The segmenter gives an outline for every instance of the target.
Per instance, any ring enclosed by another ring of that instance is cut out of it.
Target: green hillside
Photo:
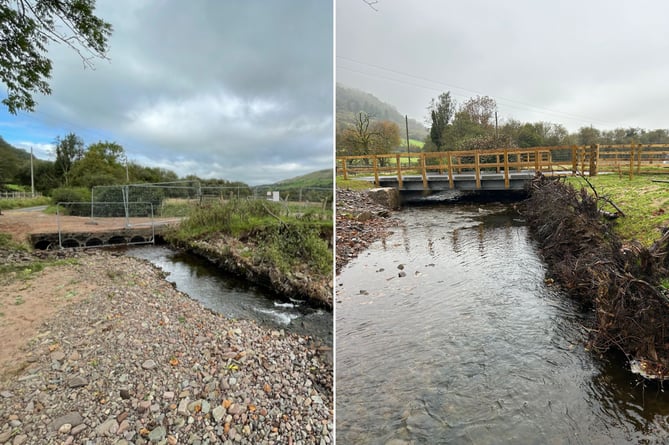
[[[321,202],[324,200],[332,200],[334,182],[332,169],[326,169],[317,171],[304,175],[280,181],[276,183],[259,186],[255,189],[271,191],[281,191],[282,200],[288,198],[291,200],[301,199],[313,202]]]
[[[0,184],[4,184],[13,182],[16,175],[21,168],[30,161],[30,154],[24,150],[16,148],[9,144],[0,135]]]
[[[405,117],[393,106],[382,101],[373,95],[356,89],[345,87],[341,84],[337,84],[336,89],[336,121],[338,126],[353,123],[357,113],[361,112],[365,112],[377,120],[388,120],[396,123],[401,130],[401,134],[404,135],[406,126]],[[426,128],[419,122],[414,119],[408,119],[410,139],[424,140],[427,134]]]

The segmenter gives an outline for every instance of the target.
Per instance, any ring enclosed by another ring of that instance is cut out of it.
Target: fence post
[[[401,163],[401,157],[399,153],[396,156],[397,171],[398,177],[398,183],[400,190],[402,187],[402,182]]]
[[[640,173],[640,168],[642,155],[641,154],[642,148],[642,144],[638,144],[637,147],[637,165],[636,174],[639,175]]]
[[[508,156],[508,148],[505,148],[504,151],[504,177],[505,189],[508,189],[510,186],[509,169]]]
[[[423,185],[423,189],[426,190],[428,189],[427,179],[426,166],[426,162],[425,155],[426,154],[422,153],[420,155]]]
[[[449,176],[449,189],[453,189],[454,187],[453,169],[452,165],[452,161],[450,152],[446,152],[447,154],[448,178]]]
[[[341,158],[342,163],[342,167],[343,175],[344,180],[348,180],[347,171],[347,161],[346,157],[342,157],[344,158]]]
[[[480,161],[479,157],[480,153],[479,150],[475,150],[475,173],[476,185],[476,189],[480,189],[481,188],[480,167]]]
[[[593,144],[590,146],[589,161],[589,176],[597,176],[597,166],[599,155],[599,144]]]
[[[376,155],[374,155],[373,158],[373,167],[375,180],[375,184],[378,188],[380,186],[378,168],[378,164]]]

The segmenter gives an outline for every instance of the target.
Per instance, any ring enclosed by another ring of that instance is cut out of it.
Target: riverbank
[[[336,272],[339,273],[344,266],[366,249],[372,243],[388,236],[399,223],[397,219],[392,218],[391,210],[373,200],[369,195],[367,190],[355,190],[336,188]]]
[[[27,443],[185,443],[332,443],[332,365],[308,338],[260,328],[254,322],[226,319],[207,310],[165,281],[163,273],[148,262],[100,250],[88,250],[67,255],[57,252],[36,257],[29,253],[17,253],[12,268],[4,263],[0,293],[0,338],[4,338],[0,364],[0,443],[22,444]]]
[[[173,247],[186,250],[203,257],[227,272],[237,275],[249,281],[263,286],[284,297],[307,300],[312,305],[332,310],[333,277],[332,272],[332,214],[318,209],[292,209],[279,203],[259,200],[254,201],[234,200],[228,202],[199,207],[176,227],[165,234],[165,238]]]
[[[254,247],[252,242],[240,242],[237,238],[226,236],[211,236],[204,239],[190,241],[184,244],[178,242],[175,247],[184,248],[190,252],[206,259],[221,269],[238,276],[250,282],[261,285],[280,295],[308,301],[312,305],[332,311],[332,279],[311,273],[306,268],[302,270],[298,269],[283,271],[271,264],[256,261],[249,253]]]
[[[583,189],[579,191],[561,181],[538,176],[533,183],[532,195],[524,207],[524,213],[541,250],[549,269],[549,279],[564,288],[566,292],[580,302],[584,308],[594,310],[595,316],[588,347],[596,352],[603,353],[611,349],[618,349],[625,354],[633,370],[645,377],[663,379],[669,376],[669,311],[667,283],[669,276],[669,232],[658,230],[659,237],[649,248],[634,239],[622,239],[614,228],[616,215],[601,212],[604,201],[610,203],[611,199]],[[626,207],[615,206],[625,213]]]

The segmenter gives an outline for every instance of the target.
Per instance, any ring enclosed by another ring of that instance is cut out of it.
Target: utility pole
[[[34,176],[33,157],[33,148],[31,145],[30,160],[31,182],[31,195],[34,199],[35,195]]]
[[[407,151],[410,155],[410,143],[409,139],[408,120],[408,115],[405,115],[406,134],[407,146]],[[409,168],[411,165],[411,159],[409,156]]]
[[[498,115],[496,110],[495,113],[495,148],[498,148]]]

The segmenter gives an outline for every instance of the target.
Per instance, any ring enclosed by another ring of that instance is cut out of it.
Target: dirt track
[[[30,234],[43,233],[57,233],[59,228],[65,232],[101,232],[122,229],[126,227],[126,218],[97,218],[93,220],[87,217],[81,217],[47,214],[40,211],[10,210],[3,211],[0,217],[0,233],[9,233],[16,242],[23,243],[27,241]],[[142,225],[148,225],[152,222],[158,224],[172,221],[147,218],[129,218],[128,223],[133,226]]]

